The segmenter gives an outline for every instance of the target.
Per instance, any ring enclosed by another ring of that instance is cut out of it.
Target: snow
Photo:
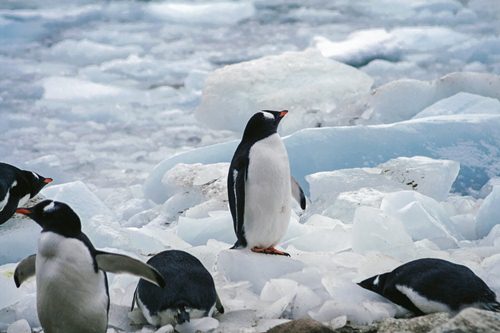
[[[176,327],[177,331],[259,332],[296,318],[315,318],[337,329],[348,322],[367,323],[404,314],[388,300],[355,285],[367,277],[389,271],[407,261],[425,257],[441,258],[469,266],[500,296],[500,229],[498,217],[500,166],[500,29],[495,0],[429,0],[407,1],[382,0],[291,3],[282,0],[196,1],[22,1],[0,4],[0,153],[3,161],[56,179],[37,197],[65,201],[79,214],[84,230],[97,248],[124,254],[146,261],[151,254],[167,249],[182,249],[196,256],[212,274],[226,313]],[[291,164],[291,172],[308,194],[308,209],[293,211],[288,233],[277,246],[292,257],[268,256],[230,248],[235,240],[225,187],[228,166],[248,117],[261,109],[290,109],[280,126]],[[41,330],[36,311],[36,288],[34,278],[16,289],[12,277],[17,262],[35,251],[40,227],[29,219],[16,215],[0,227],[0,331]],[[174,327],[153,328],[129,311],[137,277],[109,274],[111,307],[109,332],[172,332]]]

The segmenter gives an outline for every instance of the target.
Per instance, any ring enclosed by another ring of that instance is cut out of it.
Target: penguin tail
[[[243,248],[247,245],[246,244],[242,244],[244,243],[239,240],[235,241],[237,242],[229,249],[238,249]]]
[[[486,304],[485,308],[490,311],[496,312],[500,312],[500,303],[495,301],[496,302],[493,302]]]
[[[190,316],[186,309],[185,305],[178,305],[176,319],[178,324],[182,324],[186,322],[190,322]]]

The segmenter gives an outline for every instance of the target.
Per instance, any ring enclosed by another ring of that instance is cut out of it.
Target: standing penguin
[[[45,200],[30,208],[20,208],[15,212],[29,216],[43,228],[38,243],[38,252],[20,262],[15,271],[14,278],[17,288],[30,276],[36,275],[37,297],[37,311],[44,333],[103,333],[107,330],[109,306],[109,295],[107,277],[105,271],[116,273],[124,272],[136,275],[162,287],[165,283],[163,277],[152,267],[128,256],[100,251],[94,248],[90,240],[81,230],[80,220],[76,213],[67,205],[60,202]]]
[[[288,156],[284,145],[277,131],[279,124],[288,111],[274,111],[264,110],[253,115],[248,122],[244,131],[242,139],[235,152],[230,165],[228,176],[228,194],[230,208],[237,240],[233,248],[250,247],[252,251],[269,254],[290,255],[274,248],[274,247],[286,233],[291,214],[291,192],[299,196],[298,200],[305,209],[305,198],[303,192],[295,181],[291,180]]]
[[[51,178],[45,178],[34,172],[23,170],[9,164],[4,163],[0,163],[0,225],[4,223],[13,216],[17,207],[24,205],[27,201],[35,196],[44,186],[53,181]]]
[[[361,287],[377,293],[418,315],[436,312],[457,312],[466,307],[475,307],[500,312],[500,303],[497,302],[495,294],[481,279],[465,266],[456,264],[441,259],[425,258],[409,262],[398,267],[391,272],[377,275],[358,283]]]
[[[153,256],[147,263],[158,270],[168,282],[168,287],[161,289],[147,281],[139,280],[134,299],[146,319],[151,325],[158,326],[181,324],[191,319],[212,316],[215,307],[220,313],[224,313],[224,309],[217,295],[213,279],[209,272],[198,259],[186,252],[177,250],[167,250]]]

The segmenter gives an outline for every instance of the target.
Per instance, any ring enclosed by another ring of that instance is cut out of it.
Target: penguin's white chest
[[[64,237],[52,232],[42,232],[39,242],[36,261],[37,301],[37,309],[40,321],[45,333],[71,332],[80,333],[105,333],[107,326],[107,311],[108,299],[105,282],[105,274],[100,270],[95,272],[91,255],[85,244],[77,239]]]
[[[244,223],[245,237],[249,247],[268,247],[276,245],[285,234],[289,223],[291,212],[291,194],[290,171],[288,156],[279,134],[274,134],[255,143],[249,151],[249,161],[247,179],[245,185],[245,200]]]

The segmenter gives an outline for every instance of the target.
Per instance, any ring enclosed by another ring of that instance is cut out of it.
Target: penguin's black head
[[[245,140],[257,141],[261,139],[265,138],[277,132],[277,128],[280,122],[283,118],[288,112],[287,110],[279,111],[263,110],[260,112],[256,113],[252,116],[248,122],[244,131],[243,138]]]
[[[31,218],[43,228],[43,231],[51,231],[67,237],[73,237],[78,236],[81,232],[81,223],[78,216],[67,204],[60,202],[49,200],[45,200],[30,208],[17,208],[16,213],[25,215]]]
[[[23,173],[22,171],[24,177],[27,181],[29,187],[26,192],[30,194],[31,199],[32,198],[45,186],[53,181],[53,179],[51,178],[46,178],[34,172],[23,170]]]
[[[372,277],[362,281],[358,283],[358,285],[364,288],[369,290],[380,294],[384,288],[385,287],[385,283],[388,273],[383,273],[385,274],[376,275]]]

